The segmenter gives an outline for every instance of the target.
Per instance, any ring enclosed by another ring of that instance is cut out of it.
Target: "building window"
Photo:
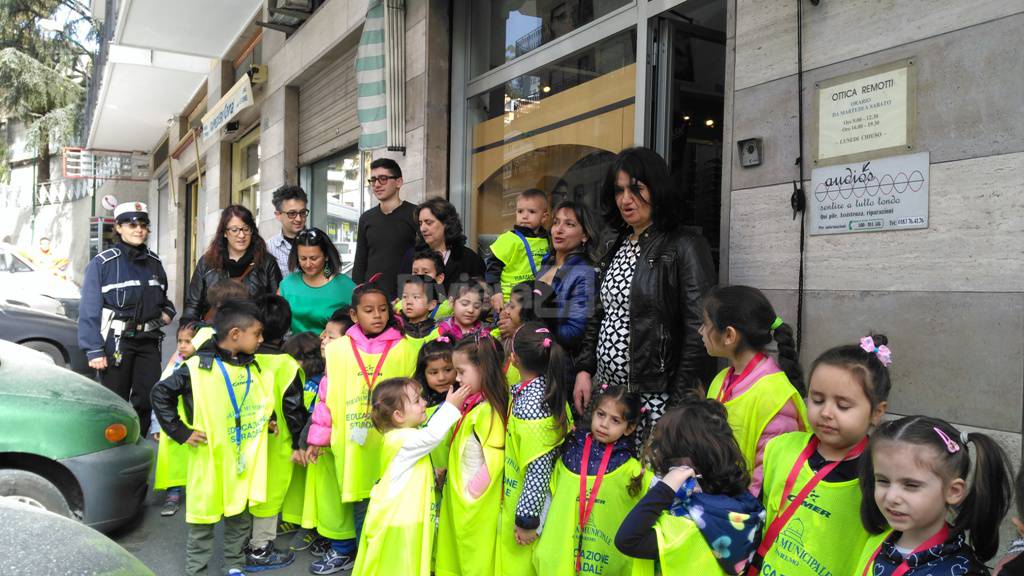
[[[470,76],[474,77],[502,65],[588,24],[630,3],[630,0],[531,0],[527,1],[486,0],[472,2],[471,69]]]
[[[370,154],[360,154],[358,150],[353,149],[319,161],[306,169],[309,184],[308,189],[311,201],[311,219],[312,225],[325,230],[334,242],[341,256],[343,273],[350,275],[354,260],[359,215],[372,207],[372,196],[363,182],[369,173]]]
[[[627,30],[544,67],[506,82],[503,86],[468,99],[471,133],[470,169],[478,246],[488,246],[496,235],[514,225],[515,194],[527,188],[540,188],[549,194],[553,206],[565,198],[578,201],[597,209],[599,189],[614,155],[634,143],[635,87],[635,31]]]
[[[245,206],[259,219],[260,145],[260,129],[257,127],[232,144],[232,176],[231,203]]]

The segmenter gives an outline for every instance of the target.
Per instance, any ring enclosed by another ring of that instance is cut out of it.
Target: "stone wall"
[[[892,414],[928,414],[997,436],[1018,466],[1021,458],[1022,409],[1024,405],[1024,198],[1019,171],[1024,164],[1024,65],[1024,45],[1014,39],[1024,27],[1024,6],[1016,0],[960,2],[845,0],[804,6],[804,64],[805,178],[809,178],[814,82],[912,57],[917,68],[917,150],[931,152],[929,229],[806,237],[803,362],[805,366],[829,346],[854,341],[871,330],[888,334],[894,352]],[[764,289],[784,320],[796,322],[800,227],[788,205],[793,181],[798,175],[796,4],[759,0],[730,0],[729,81],[733,87],[726,103],[728,167],[723,200],[728,258],[722,281]],[[763,137],[763,165],[744,169],[731,151],[736,140]]]

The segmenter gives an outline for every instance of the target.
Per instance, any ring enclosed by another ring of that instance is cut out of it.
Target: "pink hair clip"
[[[961,446],[953,440],[945,433],[941,429],[937,427],[933,427],[933,429],[943,441],[949,453],[952,454],[959,452],[961,448]]]
[[[865,351],[876,355],[876,356],[883,366],[887,367],[892,364],[892,358],[891,351],[886,345],[876,346],[871,336],[866,336],[860,340],[860,347]]]
[[[640,410],[641,414],[646,414],[648,410],[648,407],[646,406],[642,406]]]
[[[533,294],[537,296],[541,296],[542,294],[542,292],[538,289],[533,289]]]
[[[552,341],[548,338],[544,338],[542,342],[542,346],[547,349],[548,348],[550,348]]]
[[[547,328],[543,328],[543,327],[535,330],[535,333],[543,333],[545,334],[550,333],[549,329]]]
[[[446,336],[439,336],[439,337],[435,339],[440,342],[446,343],[450,343],[450,339]]]
[[[602,384],[601,386],[601,390],[603,391],[607,390],[608,386],[607,384]]]

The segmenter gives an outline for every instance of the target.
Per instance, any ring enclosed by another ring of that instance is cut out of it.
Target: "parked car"
[[[126,550],[102,534],[80,523],[53,513],[17,498],[0,497],[0,515],[4,520],[0,530],[6,549],[17,553],[5,554],[2,567],[6,576],[34,576],[40,574],[73,574],[85,576],[129,575],[138,576],[150,576],[154,573]]]
[[[79,348],[77,338],[77,323],[66,317],[0,302],[0,339],[18,343],[43,353],[50,357],[54,364],[90,377],[95,376],[95,371],[89,368],[85,353]]]
[[[6,301],[34,309],[65,315],[73,320],[77,320],[80,297],[80,288],[72,282],[59,277],[39,267],[10,244],[0,242],[0,301]]]
[[[94,381],[57,366],[20,345],[0,340],[0,496],[10,496],[68,517],[77,519],[98,530],[109,530],[134,517],[141,505],[148,490],[148,477],[153,457],[152,449],[140,435],[138,417],[130,405],[115,394]]]

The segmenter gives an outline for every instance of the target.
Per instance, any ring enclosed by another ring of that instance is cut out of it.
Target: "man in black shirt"
[[[397,279],[403,256],[414,244],[416,236],[416,206],[400,198],[399,192],[403,183],[401,169],[395,161],[387,158],[382,158],[371,162],[371,175],[368,181],[380,204],[361,215],[358,225],[356,250],[352,278],[358,285],[379,273],[378,283],[388,294],[393,300],[398,292]]]

